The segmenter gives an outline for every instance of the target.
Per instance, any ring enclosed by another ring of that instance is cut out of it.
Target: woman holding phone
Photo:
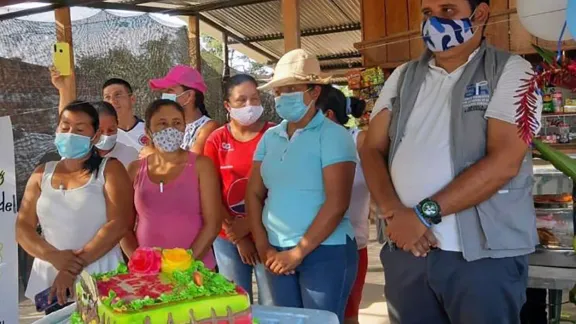
[[[91,273],[99,273],[114,270],[123,259],[118,243],[128,230],[133,227],[134,215],[132,204],[133,200],[133,192],[127,172],[123,165],[115,159],[101,157],[94,146],[100,138],[98,111],[87,102],[75,101],[64,107],[60,115],[55,140],[55,144],[63,160],[46,163],[37,167],[29,179],[21,204],[16,223],[16,234],[17,240],[24,250],[35,258],[25,296],[33,300],[35,295],[51,287],[50,296],[56,296],[60,304],[65,304],[67,294],[71,292],[75,281],[80,272],[85,270]],[[43,229],[43,237],[36,232],[38,224]]]

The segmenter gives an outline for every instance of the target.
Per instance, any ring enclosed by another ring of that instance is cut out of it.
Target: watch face
[[[425,202],[422,206],[421,208],[424,215],[428,217],[433,217],[439,214],[439,209],[437,204],[433,202]]]

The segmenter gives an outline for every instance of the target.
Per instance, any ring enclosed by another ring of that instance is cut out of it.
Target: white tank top
[[[186,125],[184,138],[182,143],[181,148],[187,151],[191,148],[194,143],[200,130],[207,122],[211,121],[211,118],[204,115],[196,120]]]
[[[359,249],[365,248],[368,244],[369,228],[370,199],[370,195],[364,176],[361,165],[359,161],[356,165],[355,176],[352,189],[351,201],[350,203],[349,210],[350,220],[354,229],[357,243]],[[353,128],[349,131],[357,145],[358,134],[362,131],[357,128]]]
[[[37,202],[36,211],[44,239],[58,250],[78,250],[84,247],[96,234],[107,221],[106,206],[103,187],[105,182],[104,171],[108,159],[104,158],[100,166],[97,177],[93,174],[88,182],[83,186],[69,190],[53,189],[52,184],[52,178],[57,162],[47,162],[45,168],[41,183],[41,193]],[[34,261],[25,296],[33,300],[35,295],[51,286],[57,274],[57,270],[52,265],[46,261],[36,258]],[[121,249],[117,246],[95,262],[89,265],[85,270],[91,273],[100,273],[115,270],[122,259]]]

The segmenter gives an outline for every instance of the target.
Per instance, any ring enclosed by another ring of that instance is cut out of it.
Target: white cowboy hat
[[[309,84],[328,84],[331,77],[325,75],[321,72],[320,63],[316,57],[302,49],[295,49],[283,55],[277,63],[275,69],[272,79],[264,85],[258,88],[260,90],[268,90],[272,88],[288,85]]]

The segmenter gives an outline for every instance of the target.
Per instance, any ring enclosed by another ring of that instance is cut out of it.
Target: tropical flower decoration
[[[532,74],[528,74],[527,78],[523,80],[525,84],[518,90],[517,99],[516,118],[519,136],[528,144],[532,144],[535,149],[540,153],[539,157],[550,162],[554,167],[576,182],[576,161],[565,154],[557,150],[537,139],[533,138],[540,122],[536,117],[537,94],[542,94],[542,89],[549,85],[569,89],[576,92],[576,62],[568,58],[564,58],[551,51],[532,45],[543,59],[544,62],[537,66]]]

